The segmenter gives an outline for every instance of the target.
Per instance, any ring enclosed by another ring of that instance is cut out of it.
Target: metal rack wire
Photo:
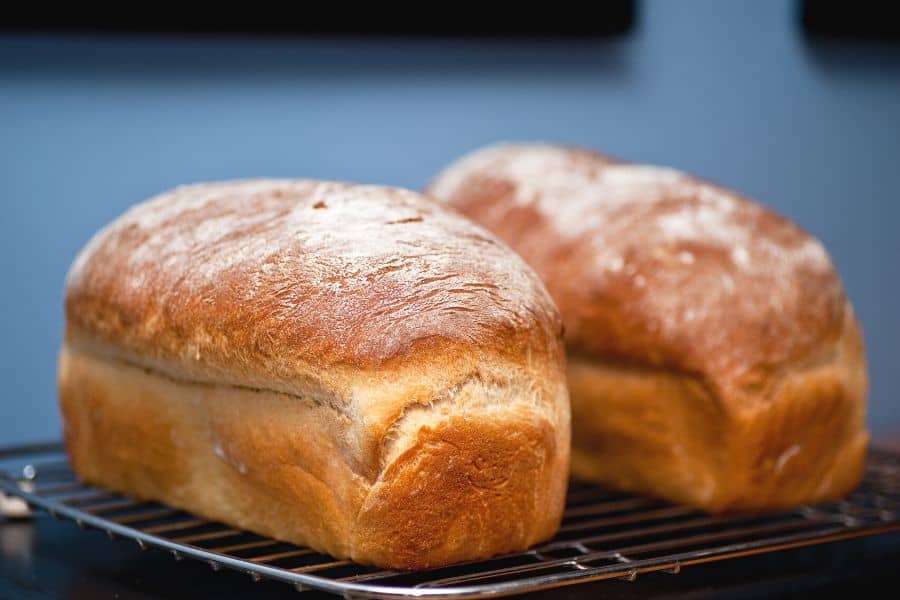
[[[900,456],[881,451],[872,451],[864,481],[856,491],[843,501],[767,516],[710,516],[647,498],[613,493],[595,486],[574,484],[570,487],[563,524],[555,539],[529,551],[487,560],[411,573],[382,570],[360,565],[210,521],[158,503],[140,501],[80,483],[73,474],[58,443],[0,450],[0,493],[19,498],[53,516],[72,519],[81,527],[103,530],[112,538],[130,539],[144,548],[154,547],[170,552],[176,559],[191,558],[206,561],[213,569],[228,568],[248,573],[254,580],[271,579],[293,584],[299,591],[315,589],[353,597],[391,598],[419,596],[434,598],[479,598],[529,592],[547,588],[613,578],[634,579],[641,574],[655,572],[677,573],[685,566],[892,531],[900,531]]]

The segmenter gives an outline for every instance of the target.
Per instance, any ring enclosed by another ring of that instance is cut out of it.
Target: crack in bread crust
[[[539,401],[518,400],[520,385],[483,387],[478,377],[443,393],[423,412],[406,413],[396,426],[395,451],[375,477],[362,468],[354,445],[345,442],[352,423],[328,407],[277,392],[177,380],[155,371],[64,347],[60,359],[60,399],[67,447],[75,472],[87,481],[141,498],[162,501],[197,514],[355,561],[392,568],[422,568],[519,549],[551,536],[561,520],[569,456],[568,403],[561,375]],[[443,521],[434,523],[427,544],[413,521],[435,509]],[[443,508],[433,503],[444,498]]]

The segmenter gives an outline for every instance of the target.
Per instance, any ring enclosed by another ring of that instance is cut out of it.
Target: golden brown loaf
[[[846,494],[861,476],[867,437],[864,426],[866,375],[860,331],[836,272],[821,244],[789,221],[732,192],[671,169],[624,163],[592,152],[545,145],[500,145],[473,153],[447,168],[431,185],[429,192],[491,230],[515,249],[540,273],[564,318],[569,355],[568,374],[573,414],[573,474],[623,488],[646,492],[714,511],[774,509]]]
[[[96,236],[74,262],[66,286],[66,333],[60,361],[60,396],[66,441],[74,469],[83,479],[143,498],[157,499],[208,517],[345,558],[392,568],[426,567],[522,549],[555,533],[562,515],[569,460],[569,416],[559,315],[539,279],[516,255],[489,234],[423,196],[405,190],[309,181],[245,181],[181,187],[133,208]]]

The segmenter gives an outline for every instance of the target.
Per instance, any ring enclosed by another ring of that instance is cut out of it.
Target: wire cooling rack
[[[872,450],[863,483],[845,500],[767,516],[708,516],[690,509],[642,497],[612,493],[599,487],[577,483],[570,486],[562,528],[554,539],[528,551],[492,559],[417,572],[398,572],[363,566],[204,519],[158,503],[141,501],[80,483],[70,469],[59,443],[0,450],[0,506],[21,514],[27,506],[46,511],[53,517],[73,519],[80,527],[100,529],[113,538],[129,539],[144,548],[159,548],[176,557],[206,561],[215,571],[224,568],[245,572],[255,580],[270,579],[292,584],[299,592],[314,589],[354,597],[387,598],[410,597],[449,598],[480,598],[522,593],[554,587],[615,578],[633,580],[640,574],[654,572],[678,573],[685,566],[893,531],[900,531],[900,455]]]

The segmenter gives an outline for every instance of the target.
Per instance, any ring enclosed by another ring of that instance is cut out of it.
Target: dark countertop
[[[274,582],[253,583],[247,575],[226,571],[214,572],[205,564],[190,560],[176,561],[167,554],[156,550],[142,551],[132,542],[110,540],[99,531],[81,531],[73,522],[53,520],[44,514],[32,520],[0,521],[0,598],[80,599],[85,598],[147,599],[154,598],[172,599],[205,597],[228,598],[254,597],[261,598],[331,597],[310,593],[300,596],[288,585]],[[706,598],[724,596],[735,598],[807,597],[815,593],[879,595],[881,590],[900,588],[900,534],[879,536],[686,568],[679,575],[653,574],[640,577],[634,582],[610,581],[558,589],[542,593],[545,598],[590,598],[602,594],[607,598]]]
[[[297,592],[287,584],[272,581],[254,582],[246,574],[225,570],[214,572],[207,564],[189,559],[175,561],[170,554],[154,549],[142,550],[132,541],[110,539],[98,530],[80,530],[73,521],[55,520],[43,512],[29,519],[0,519],[0,600],[11,598],[73,599],[88,598],[143,599],[158,598],[172,599],[205,597],[228,598],[298,598]],[[606,598],[746,598],[809,597],[813,594],[883,596],[882,590],[900,588],[900,532],[687,567],[677,574],[659,573],[641,575],[634,581],[612,580],[557,589],[531,595],[555,598],[592,598],[601,594]],[[900,435],[875,438],[873,447],[900,452]],[[334,597],[308,591],[303,597]]]

